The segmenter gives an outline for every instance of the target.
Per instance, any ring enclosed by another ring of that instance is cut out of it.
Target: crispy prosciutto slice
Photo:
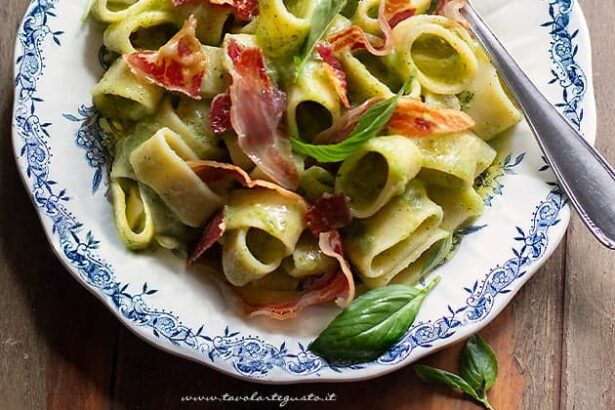
[[[223,210],[214,215],[207,225],[202,234],[200,241],[188,257],[187,264],[192,265],[207,252],[217,241],[221,239],[226,229]]]
[[[347,82],[346,75],[340,62],[334,55],[332,46],[329,43],[319,42],[316,48],[317,53],[323,62],[328,76],[336,91],[341,101],[342,105],[346,108],[350,108],[350,103],[347,94]]]
[[[352,131],[364,113],[374,104],[381,100],[380,98],[373,98],[366,101],[359,106],[347,111],[334,122],[332,126],[315,136],[314,141],[315,144],[334,144],[343,141]]]
[[[325,303],[341,298],[345,300],[348,290],[348,282],[345,276],[342,272],[337,272],[333,274],[328,274],[323,277],[313,281],[304,289],[279,300],[269,302],[253,301],[239,289],[238,294],[244,313],[251,317],[263,316],[279,320],[286,320],[294,318],[306,307]]]
[[[388,127],[391,132],[410,137],[422,137],[437,134],[460,132],[474,127],[475,123],[468,115],[461,111],[450,109],[444,109],[432,107],[425,104],[419,100],[411,97],[403,97],[399,101],[393,115],[388,124]]]
[[[470,27],[467,21],[461,14],[461,10],[466,5],[466,0],[440,0],[436,13],[459,23],[466,28]]]
[[[403,21],[415,15],[416,11],[415,7],[412,4],[412,0],[385,0],[385,11],[384,11],[386,20],[391,28],[392,30],[398,24]]]
[[[273,84],[267,72],[262,51],[259,47],[242,46],[233,39],[228,44],[226,51],[232,62],[233,66],[231,70],[232,84],[229,89],[231,104],[231,123],[238,136],[239,145],[246,155],[266,173],[270,178],[286,188],[295,189],[299,184],[299,173],[292,152],[290,141],[283,131],[282,120],[286,105],[286,95]]]
[[[450,109],[444,109],[428,106],[419,100],[412,97],[402,97],[398,102],[396,109],[387,126],[390,132],[411,137],[422,137],[439,134],[459,132],[473,128],[475,124],[471,117],[461,111]],[[314,144],[334,144],[343,141],[351,132],[367,109],[379,101],[376,97],[365,102],[360,106],[348,111],[334,122],[332,126],[316,136],[314,140]]]
[[[326,193],[321,197],[308,210],[306,217],[307,225],[316,238],[322,233],[338,229],[349,225],[352,220],[352,215],[349,206],[347,197],[342,194],[332,194]]]
[[[322,252],[326,255],[334,258],[339,262],[341,274],[343,274],[345,281],[345,287],[343,292],[338,295],[336,302],[340,307],[346,307],[350,305],[354,299],[355,295],[355,284],[349,262],[345,259],[344,254],[341,236],[337,230],[330,230],[332,231],[321,233],[319,236],[319,246]]]
[[[157,51],[140,51],[124,55],[123,57],[133,72],[138,78],[142,78],[168,90],[183,93],[195,99],[200,99],[201,85],[206,71],[206,57],[201,44],[196,37],[195,32],[197,20],[191,15],[186,21],[182,29],[166,44]]]
[[[231,101],[230,96],[227,92],[222,94],[218,94],[212,101],[208,120],[211,130],[216,134],[222,134],[232,129],[230,113],[231,109]]]
[[[389,54],[393,47],[392,36],[392,28],[404,20],[414,15],[415,11],[409,0],[382,0],[379,7],[378,18],[379,24],[383,37],[378,39],[372,43],[364,31],[358,25],[353,25],[343,30],[329,36],[328,40],[332,45],[335,52],[350,48],[350,50],[366,49],[370,53],[377,56],[383,56]]]
[[[200,2],[203,3],[207,2],[211,4],[222,6],[228,6],[232,9],[234,14],[239,20],[246,21],[250,21],[258,15],[258,0],[173,0],[173,6],[180,6],[186,3],[196,3]]]
[[[224,193],[230,186],[231,181],[237,182],[242,186],[246,188],[254,188],[258,187],[273,190],[284,196],[293,198],[300,202],[307,210],[307,205],[303,197],[276,184],[265,180],[253,179],[241,168],[232,164],[206,160],[200,160],[196,161],[188,161],[188,164],[195,173],[216,192]]]

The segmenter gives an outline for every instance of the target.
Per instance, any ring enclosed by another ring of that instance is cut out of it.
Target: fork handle
[[[615,250],[615,171],[607,162],[558,111],[544,96],[531,81],[478,14],[471,4],[467,3],[463,13],[470,24],[475,35],[484,48],[517,101],[547,160],[572,204],[588,228],[599,241],[611,250]]]

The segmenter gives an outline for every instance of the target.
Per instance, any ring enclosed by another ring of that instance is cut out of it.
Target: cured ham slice
[[[296,193],[288,190],[274,183],[258,179],[253,179],[241,168],[232,164],[206,160],[199,160],[197,161],[188,161],[188,164],[199,177],[210,186],[214,186],[213,190],[218,191],[228,189],[228,183],[234,181],[247,188],[254,188],[258,187],[273,190],[284,196],[293,198],[300,202],[307,210],[307,205],[303,197]],[[215,184],[223,184],[217,186]]]
[[[339,271],[334,274],[326,275],[318,280],[312,281],[312,284],[305,289],[296,293],[285,300],[268,303],[250,301],[246,295],[241,296],[241,289],[239,293],[240,302],[244,312],[250,317],[255,317],[262,316],[280,320],[286,320],[294,318],[306,307],[325,303],[335,300],[343,295],[347,294],[348,284],[345,275]]]
[[[350,103],[347,94],[347,82],[346,75],[343,69],[341,62],[334,56],[333,49],[330,44],[321,42],[317,45],[316,50],[319,56],[323,61],[326,70],[331,82],[340,98],[342,105],[346,108],[350,108]]]
[[[334,144],[343,141],[352,131],[360,119],[371,106],[381,100],[380,98],[373,98],[366,101],[359,106],[347,111],[332,124],[332,126],[318,134],[314,139],[314,144]]]
[[[239,20],[246,21],[250,21],[258,15],[258,0],[173,0],[173,6],[180,6],[187,3],[207,2],[211,4],[223,6],[228,6],[232,9],[234,14]]]
[[[432,135],[459,132],[472,128],[475,124],[471,117],[461,111],[450,109],[442,109],[429,106],[414,98],[408,97],[404,97],[399,100],[395,112],[389,122],[388,125],[390,132],[412,137],[420,137]]]
[[[473,128],[475,124],[474,120],[464,112],[458,110],[437,108],[428,105],[413,97],[402,97],[398,102],[394,113],[387,126],[390,132],[410,137],[421,137],[440,134],[459,132]],[[348,111],[334,122],[332,126],[315,137],[314,144],[334,144],[343,141],[352,131],[362,116],[373,104],[381,100],[374,98],[367,101],[360,106]]]
[[[466,5],[466,0],[441,0],[438,6],[437,13],[438,14],[448,18],[459,23],[466,28],[468,28],[469,24],[465,18],[461,14],[461,10]]]
[[[336,304],[341,307],[346,307],[350,305],[354,299],[355,295],[355,284],[350,265],[344,256],[342,240],[341,236],[337,230],[334,230],[319,234],[319,246],[322,252],[326,255],[334,258],[339,262],[341,272],[345,278],[346,284],[343,292],[339,294],[336,300]]]
[[[231,104],[231,123],[238,136],[238,142],[240,147],[253,162],[274,181],[286,188],[295,189],[299,182],[299,173],[292,152],[290,141],[283,131],[282,120],[286,105],[286,97],[285,93],[276,88],[268,76],[262,51],[259,47],[243,46],[233,39],[228,44],[226,52],[230,58],[233,66],[231,70],[232,84],[229,89]]]
[[[188,257],[187,264],[192,265],[200,258],[217,242],[221,239],[226,229],[224,218],[224,214],[221,210],[212,218],[205,228],[198,244]]]
[[[205,75],[206,65],[206,57],[201,44],[196,37],[195,33],[197,20],[192,16],[186,20],[182,29],[166,44],[157,51],[140,51],[122,56],[133,73],[138,77],[171,91],[181,92],[195,99],[200,99],[201,84]]]
[[[311,232],[317,237],[322,233],[338,229],[349,225],[352,219],[352,215],[349,206],[347,197],[342,194],[324,194],[321,198],[316,201],[314,205],[309,208],[306,215],[307,225]]]
[[[231,109],[231,101],[230,96],[227,91],[226,93],[217,95],[212,101],[208,120],[211,130],[216,134],[222,134],[232,129],[230,113]]]
[[[397,24],[415,15],[416,11],[415,7],[412,4],[412,0],[385,0],[385,11],[384,9],[385,18],[392,30]]]
[[[370,53],[377,56],[383,56],[389,54],[393,48],[392,35],[392,28],[404,20],[414,15],[415,11],[409,0],[384,0],[380,2],[378,16],[379,26],[382,32],[382,38],[379,38],[372,42],[363,30],[358,25],[353,25],[339,32],[331,34],[328,39],[332,46],[334,51],[338,52],[348,48],[352,50],[365,49]]]

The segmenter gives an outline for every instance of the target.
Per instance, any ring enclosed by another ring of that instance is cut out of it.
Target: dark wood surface
[[[33,208],[19,179],[12,156],[11,137],[13,43],[18,25],[28,0],[1,0],[0,6],[0,280],[0,409],[175,409],[185,407],[222,408],[219,404],[188,404],[180,402],[183,395],[198,395],[272,393],[295,395],[336,393],[335,403],[300,406],[347,409],[473,409],[478,407],[454,395],[420,384],[409,367],[375,380],[350,384],[320,384],[285,386],[266,386],[239,381],[204,367],[160,352],[132,335],[96,300],[67,273],[49,249]],[[566,239],[548,262],[528,283],[504,312],[482,332],[495,349],[500,362],[501,373],[490,395],[496,409],[615,409],[615,268],[615,255],[604,250],[592,239],[575,215]],[[615,5],[612,1],[584,0],[582,4],[588,19],[593,41],[595,86],[600,120],[598,146],[611,162],[615,162],[615,99],[615,53],[612,23],[615,19]],[[460,344],[425,359],[430,364],[454,370]],[[280,408],[277,404],[247,406],[230,404],[223,408]],[[290,403],[286,408],[300,408]]]

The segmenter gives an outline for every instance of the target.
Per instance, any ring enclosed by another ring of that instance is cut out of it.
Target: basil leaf
[[[480,394],[485,394],[492,386],[497,378],[498,370],[498,365],[496,357],[493,351],[483,338],[475,333],[466,343],[461,353],[460,360],[460,375]]]
[[[394,113],[398,100],[406,91],[409,87],[413,77],[409,77],[404,85],[395,96],[374,105],[367,110],[363,115],[348,137],[343,141],[337,144],[319,145],[306,143],[295,137],[291,138],[293,149],[297,152],[311,157],[322,163],[331,162],[340,162],[344,160],[354,153],[361,145],[370,139],[377,136],[380,131],[385,127]]]
[[[438,276],[424,288],[419,289],[403,285],[392,285],[370,291],[356,299],[352,304],[336,317],[322,333],[309,345],[309,350],[325,359],[332,364],[350,364],[367,362],[376,359],[402,338],[415,319],[425,298],[429,293],[441,280]]]
[[[474,399],[480,401],[480,397],[479,396],[472,386],[459,376],[453,373],[440,369],[425,365],[415,365],[414,369],[419,378],[424,382],[436,384],[447,387],[459,390],[470,396]]]
[[[311,57],[318,42],[327,32],[331,26],[336,15],[340,13],[342,9],[346,6],[346,0],[320,0],[314,9],[311,19],[311,26],[308,35],[299,55],[295,59],[296,69],[295,74],[295,78],[299,77],[306,63]]]
[[[487,392],[492,386],[497,376],[498,370],[497,360],[492,350],[484,340],[477,333],[467,341],[461,353],[460,360],[460,376],[443,370],[424,365],[420,365],[414,366],[415,371],[421,380],[431,383],[435,383],[462,391],[481,404],[488,410],[493,410],[487,396]]]

